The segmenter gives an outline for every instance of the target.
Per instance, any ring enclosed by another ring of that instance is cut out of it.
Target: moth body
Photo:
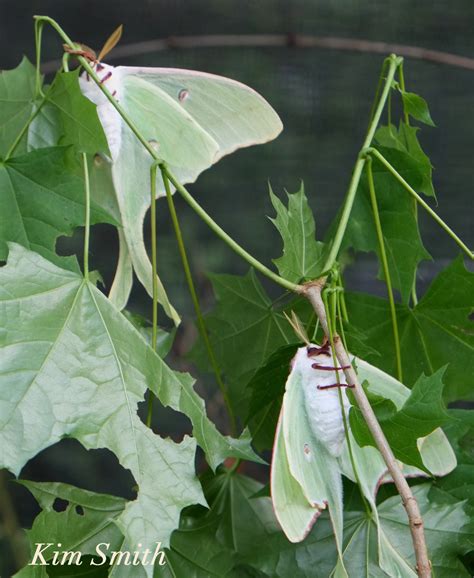
[[[97,113],[107,139],[108,144],[112,159],[113,161],[117,158],[121,143],[121,132],[122,124],[120,115],[97,85],[85,71],[79,78],[79,82],[82,93],[97,106]],[[113,66],[98,62],[92,64],[94,70],[112,95],[119,101],[121,97],[120,90],[120,71]]]
[[[301,348],[296,355],[301,356],[299,367],[303,373],[302,381],[304,390],[305,406],[310,426],[314,434],[325,446],[330,454],[336,458],[340,455],[345,437],[343,418],[340,400],[339,389],[342,396],[344,410],[347,417],[350,406],[345,389],[347,385],[342,368],[335,372],[333,359],[329,349],[324,350],[318,355],[308,355],[308,348]],[[338,381],[342,387],[337,387]]]

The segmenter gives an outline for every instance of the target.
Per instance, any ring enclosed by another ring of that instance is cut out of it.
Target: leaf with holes
[[[28,153],[24,155],[12,158],[0,165],[0,202],[2,209],[0,216],[0,259],[5,260],[7,252],[6,242],[16,242],[37,252],[61,266],[78,271],[78,265],[75,257],[59,257],[55,252],[56,238],[61,235],[71,235],[75,227],[83,225],[85,216],[84,195],[84,180],[76,175],[77,168],[68,147],[52,147]],[[104,222],[116,224],[113,214],[93,203],[91,214],[91,223]]]
[[[35,518],[32,528],[27,531],[31,560],[39,544],[47,544],[52,542],[56,537],[60,538],[61,551],[81,552],[81,566],[86,564],[82,558],[88,555],[93,557],[96,553],[96,545],[102,542],[109,544],[109,551],[120,550],[124,545],[124,539],[116,523],[126,507],[127,503],[125,499],[105,494],[98,494],[61,483],[42,483],[23,480],[19,482],[30,491],[38,502],[43,511]],[[28,565],[16,574],[16,578],[34,578],[37,568]],[[44,559],[50,563],[55,549],[54,542],[51,547],[42,550]],[[64,511],[55,511],[55,503],[58,499],[67,502]],[[135,575],[142,577],[146,575],[141,569],[134,567]],[[96,563],[101,561],[97,556]]]
[[[37,254],[12,243],[7,265],[0,270],[0,318],[3,352],[1,368],[0,443],[0,464],[17,475],[26,462],[42,450],[66,436],[75,438],[87,448],[107,448],[116,454],[122,466],[131,470],[139,487],[138,499],[128,505],[116,522],[129,543],[151,544],[158,541],[168,545],[170,532],[178,526],[180,511],[185,505],[204,502],[194,471],[195,440],[186,436],[180,444],[158,437],[139,420],[136,403],[142,401],[147,387],[157,394],[162,403],[189,416],[197,439],[214,468],[228,456],[257,460],[246,437],[238,440],[222,436],[205,415],[204,403],[193,390],[191,376],[173,373],[153,351],[138,332],[94,286],[75,273],[60,269]]]

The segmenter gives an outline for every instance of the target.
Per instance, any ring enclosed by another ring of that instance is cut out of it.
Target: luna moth
[[[347,384],[342,368],[335,368],[331,350],[328,344],[321,346],[311,344],[299,348],[292,362],[276,430],[271,472],[271,495],[277,520],[290,541],[298,542],[304,539],[323,510],[328,509],[334,532],[339,559],[333,576],[347,577],[343,559],[343,513],[342,474],[356,482],[345,433],[342,410],[348,416],[350,405],[346,394]],[[389,543],[378,521],[375,497],[380,483],[391,480],[379,451],[372,447],[359,447],[349,430],[353,457],[362,491],[370,506],[378,529],[378,555],[380,568],[390,576],[415,578],[416,574]],[[417,441],[424,465],[435,475],[445,475],[456,467],[456,459],[453,451],[441,428]],[[400,409],[409,395],[409,389],[395,379],[360,359],[354,358],[360,380],[367,382],[370,391],[391,400]],[[427,475],[411,466],[402,466],[407,476]]]
[[[92,65],[102,83],[119,103],[136,126],[181,183],[192,183],[199,174],[224,156],[240,148],[269,141],[275,138],[282,130],[281,120],[264,98],[247,86],[230,79],[206,73],[182,69],[111,66],[95,60]],[[86,72],[79,78],[82,93],[97,105],[97,111],[107,139],[110,153],[111,171],[122,223],[119,264],[110,297],[120,309],[125,306],[132,286],[132,266],[140,281],[151,295],[152,291],[151,267],[143,239],[143,221],[150,202],[150,168],[152,159],[110,102]],[[169,315],[177,322],[177,314],[169,304],[164,289],[160,284],[159,297]],[[157,197],[166,194],[160,177],[157,181]]]

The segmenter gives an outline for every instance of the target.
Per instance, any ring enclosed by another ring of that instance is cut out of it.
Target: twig
[[[129,57],[155,53],[172,49],[227,48],[235,47],[248,48],[272,47],[281,48],[318,48],[353,52],[383,54],[395,53],[401,56],[470,70],[474,70],[474,59],[456,54],[415,46],[382,42],[353,38],[331,37],[291,34],[223,35],[173,36],[117,46],[107,58],[108,62]],[[41,70],[45,73],[55,72],[60,64],[60,60],[53,60],[44,63]]]
[[[400,468],[362,387],[342,342],[338,335],[334,335],[334,349],[340,365],[345,368],[344,373],[347,381],[353,388],[354,395],[363,416],[399,493],[408,516],[410,529],[416,558],[416,569],[420,578],[431,578],[431,568],[425,539],[423,522],[417,502]],[[325,308],[321,293],[325,283],[325,278],[304,284],[302,293],[311,303],[328,339],[330,335]]]

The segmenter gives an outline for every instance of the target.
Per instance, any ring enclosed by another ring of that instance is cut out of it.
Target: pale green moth
[[[153,146],[181,183],[194,182],[199,174],[223,157],[239,148],[266,142],[275,138],[282,131],[282,124],[277,114],[264,98],[246,85],[220,76],[182,69],[112,66],[94,61],[93,66],[104,85],[117,100],[143,135]],[[143,239],[143,221],[150,202],[150,167],[152,159],[106,97],[85,72],[80,79],[82,93],[97,105],[97,111],[108,141],[111,158],[113,179],[123,227],[120,239],[120,260],[110,297],[120,309],[125,306],[132,286],[132,266],[140,281],[151,295],[152,291],[151,267]],[[164,195],[163,183],[158,176],[157,185],[158,196]],[[160,284],[160,302],[167,304],[166,294]],[[177,321],[178,316],[168,304],[167,313]]]
[[[276,516],[289,541],[298,542],[304,539],[323,510],[328,509],[334,532],[339,559],[333,576],[343,577],[347,575],[343,560],[343,501],[341,473],[355,482],[354,473],[346,441],[339,394],[340,389],[346,416],[350,407],[346,392],[347,383],[341,368],[335,373],[330,345],[321,346],[310,345],[299,348],[295,356],[287,382],[274,442],[271,476],[271,494]],[[389,542],[378,522],[375,498],[379,484],[390,480],[384,461],[378,451],[372,447],[360,448],[350,432],[352,450],[362,491],[371,507],[378,530],[378,554],[380,568],[391,577],[416,578],[416,573],[398,554]],[[456,467],[456,460],[453,450],[441,429],[437,429],[425,438],[418,440],[421,456],[426,467],[436,476],[446,475]],[[361,382],[367,381],[372,392],[391,400],[398,408],[402,407],[410,392],[405,386],[384,372],[355,357],[354,361]],[[420,476],[425,474],[413,467],[402,466],[407,476]]]

